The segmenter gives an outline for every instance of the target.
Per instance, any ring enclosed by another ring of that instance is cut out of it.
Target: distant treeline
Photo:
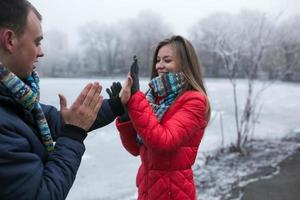
[[[200,20],[189,28],[187,37],[193,44],[204,68],[205,77],[227,77],[229,73],[235,73],[235,77],[243,78],[249,72],[249,68],[257,67],[257,77],[265,79],[277,79],[289,81],[300,81],[300,15],[287,18],[280,16],[270,16],[258,11],[245,10],[237,14],[217,13]],[[46,56],[42,59],[39,71],[42,76],[59,77],[74,77],[107,76],[123,75],[127,74],[134,54],[139,58],[141,76],[149,76],[153,52],[156,44],[163,39],[175,34],[170,25],[160,16],[156,13],[150,12],[142,12],[135,18],[122,21],[112,24],[100,24],[96,22],[91,22],[82,26],[79,32],[80,42],[75,49],[70,49],[67,36],[60,30],[46,31],[43,46]]]

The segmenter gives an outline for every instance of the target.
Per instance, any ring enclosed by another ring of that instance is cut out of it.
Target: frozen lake
[[[134,157],[127,153],[122,146],[114,122],[108,126],[90,133],[85,141],[86,149],[77,177],[67,199],[71,200],[88,199],[106,200],[113,199],[129,199],[136,193],[135,180],[137,169],[140,163],[139,158]],[[263,93],[261,100],[263,104],[263,109],[260,118],[260,123],[256,125],[255,137],[260,138],[281,138],[287,133],[300,127],[300,84],[286,83],[279,82],[272,85]],[[82,89],[88,82],[95,81],[99,81],[103,88],[102,95],[107,98],[108,96],[104,90],[111,85],[112,82],[119,79],[98,78],[100,79],[63,79],[41,78],[41,102],[53,105],[59,109],[59,102],[58,93],[64,94],[68,100],[68,106],[72,103]],[[206,79],[206,85],[214,113],[222,113],[224,127],[225,143],[227,144],[235,139],[234,111],[233,106],[232,87],[227,79]],[[217,116],[208,127],[200,147],[202,151],[212,150],[220,146],[221,142],[220,125],[220,121]],[[243,97],[246,87],[246,81],[240,80],[238,85],[239,99],[243,101]],[[141,80],[141,88],[144,92],[147,85],[147,80]]]

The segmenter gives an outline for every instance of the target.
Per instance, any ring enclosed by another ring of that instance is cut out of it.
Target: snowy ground
[[[222,115],[224,130],[224,144],[227,145],[235,139],[235,130],[233,114],[234,114],[233,108],[232,89],[227,79],[207,79],[206,81],[209,97],[211,101],[213,111],[213,115],[217,113],[212,122],[208,127],[200,147],[199,155],[195,169],[200,169],[195,171],[197,186],[201,186],[199,198],[207,200],[224,199],[230,188],[240,184],[244,184],[248,182],[248,175],[253,174],[255,170],[265,169],[272,165],[277,163],[293,152],[296,147],[291,141],[282,142],[280,139],[288,133],[300,128],[300,120],[299,116],[300,110],[300,85],[291,83],[276,83],[266,90],[262,98],[262,102],[264,106],[261,114],[260,123],[256,127],[255,138],[259,139],[248,147],[253,149],[248,157],[243,158],[233,154],[225,154],[217,159],[210,158],[205,166],[204,164],[210,154],[212,156],[214,151],[221,146],[220,123],[220,112]],[[133,157],[125,151],[120,142],[114,123],[108,126],[90,133],[85,142],[87,148],[77,175],[76,179],[68,197],[69,200],[91,199],[104,200],[117,200],[132,199],[136,193],[135,180],[137,169],[140,163],[139,158]],[[41,78],[41,102],[53,105],[59,108],[58,98],[57,93],[64,93],[67,97],[70,105],[86,83],[95,80],[83,79],[55,79]],[[245,91],[246,81],[240,80],[238,86],[239,97],[242,101]],[[104,89],[110,86],[111,82],[119,79],[106,79],[97,80],[102,84]],[[145,89],[147,84],[147,80],[141,80],[141,88]],[[103,92],[104,97],[108,96]],[[237,184],[236,180],[240,180]]]
[[[242,196],[241,188],[252,182],[262,179],[270,178],[279,172],[278,164],[292,154],[300,147],[300,129],[299,132],[295,132],[287,135],[285,138],[281,139],[255,140],[251,141],[246,147],[247,155],[243,156],[236,153],[232,153],[206,152],[199,157],[194,167],[195,175],[195,180],[197,187],[199,200],[227,200],[240,199]]]

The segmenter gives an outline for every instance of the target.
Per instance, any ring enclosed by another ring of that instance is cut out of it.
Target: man
[[[0,199],[65,199],[74,181],[85,147],[83,143],[88,131],[107,125],[114,120],[121,108],[111,101],[104,100],[100,94],[102,87],[97,83],[90,83],[83,90],[72,105],[68,109],[66,98],[60,94],[61,109],[59,113],[54,107],[45,105],[39,103],[39,89],[38,85],[39,79],[35,71],[35,64],[43,54],[40,43],[43,38],[41,27],[41,16],[35,8],[26,0],[0,0],[0,7]],[[116,108],[111,110],[109,104]]]

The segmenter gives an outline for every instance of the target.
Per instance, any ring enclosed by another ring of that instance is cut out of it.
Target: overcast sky
[[[69,35],[71,40],[77,41],[76,37],[79,27],[89,21],[99,21],[99,23],[108,23],[118,21],[122,19],[134,18],[140,11],[151,10],[158,13],[173,27],[177,34],[185,35],[188,28],[200,19],[219,11],[223,11],[233,13],[238,13],[242,8],[255,9],[271,14],[276,14],[283,11],[285,16],[292,15],[297,13],[300,14],[300,0],[146,0],[62,0],[29,0],[40,12],[43,16],[43,30],[58,29],[62,30]]]

